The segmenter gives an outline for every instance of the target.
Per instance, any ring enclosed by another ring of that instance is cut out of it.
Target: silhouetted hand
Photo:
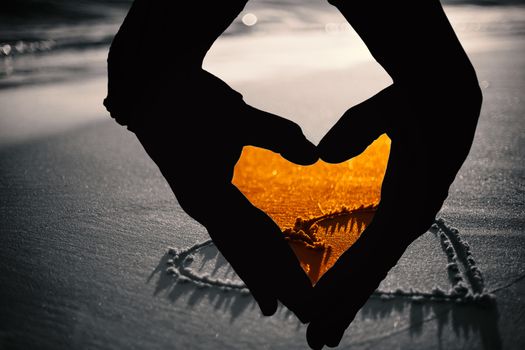
[[[348,110],[318,145],[319,156],[327,162],[338,163],[358,155],[381,134],[386,133],[392,141],[387,170],[383,181],[380,204],[373,220],[355,244],[347,250],[317,284],[314,290],[314,307],[307,333],[308,342],[313,349],[321,349],[324,345],[336,347],[356,314],[411,243],[429,228],[447,196],[451,184],[470,150],[481,106],[481,95],[474,70],[448,22],[438,1],[382,2],[380,7],[373,3],[340,0],[331,2],[342,12],[362,38],[376,59],[393,78],[394,84],[370,99]]]
[[[311,297],[312,286],[293,252],[284,239],[280,229],[267,215],[252,205],[231,182],[234,167],[245,144],[267,148],[298,164],[311,164],[317,160],[316,149],[304,136],[300,128],[292,122],[246,105],[239,94],[218,78],[201,69],[202,61],[211,45],[240,13],[247,0],[233,0],[226,3],[214,1],[203,3],[195,1],[135,0],[111,47],[108,59],[108,95],[104,104],[118,122],[125,125],[136,134],[147,152],[156,163],[173,190],[181,206],[186,212],[205,226],[217,247],[248,287],[265,315],[274,314],[279,299],[305,322],[305,301]]]
[[[256,109],[244,103],[241,96],[208,72],[201,71],[188,77],[187,87],[198,87],[200,94],[187,96],[175,106],[167,95],[162,94],[152,106],[153,115],[164,115],[165,120],[136,125],[132,127],[145,149],[158,166],[174,192],[180,205],[187,213],[206,227],[210,236],[219,250],[248,287],[265,315],[271,315],[276,311],[278,299],[304,321],[306,301],[311,297],[312,285],[300,266],[297,258],[285,240],[280,229],[269,216],[251,204],[243,194],[231,183],[234,168],[244,145],[251,145],[265,148],[281,154],[285,158],[294,163],[306,165],[317,161],[316,148],[304,136],[299,126],[288,120]]]

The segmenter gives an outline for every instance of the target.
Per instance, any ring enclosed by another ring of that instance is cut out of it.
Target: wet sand
[[[57,132],[27,135],[2,143],[0,149],[0,349],[40,348],[45,349],[118,349],[125,348],[148,349],[306,349],[305,328],[282,309],[273,318],[263,318],[249,297],[210,288],[200,288],[191,283],[180,283],[167,273],[168,247],[189,248],[208,239],[206,231],[182,212],[160,174],[131,134],[102,115],[96,115],[85,125],[74,124]],[[522,37],[504,37],[498,48],[471,53],[486,98],[472,152],[459,175],[441,214],[447,222],[457,227],[470,246],[478,267],[482,271],[486,290],[495,294],[495,303],[491,306],[399,298],[371,299],[358,315],[341,344],[341,349],[522,349],[525,345],[523,318],[525,312],[524,229],[525,128],[523,92],[525,88],[525,45]],[[348,106],[362,100],[388,83],[388,79],[374,64],[363,64],[354,69],[316,72],[309,74],[278,77],[255,83],[237,82],[231,83],[254,105],[295,120],[301,124],[310,138],[316,143]],[[447,259],[431,236],[425,236],[413,244],[387,282],[386,287],[430,291],[435,285],[447,288]],[[89,88],[86,81],[72,81],[0,91],[2,123],[9,119],[5,112],[10,100],[27,101],[26,110],[44,113],[48,101],[36,101],[28,97],[36,90],[58,89],[71,94]],[[197,258],[205,260],[204,267],[226,266],[212,250]],[[79,108],[77,117],[83,120],[85,111]]]

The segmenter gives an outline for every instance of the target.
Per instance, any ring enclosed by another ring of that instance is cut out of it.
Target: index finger
[[[205,224],[213,241],[224,256],[230,263],[235,271],[253,292],[255,296],[259,295],[277,298],[287,307],[296,314],[301,321],[306,322],[306,306],[311,298],[312,287],[309,279],[300,266],[299,261],[286,241],[278,225],[266,214],[251,204],[245,196],[234,186],[230,184],[220,190],[219,202],[214,205],[212,211],[204,216],[211,219]]]
[[[318,348],[320,344],[333,346],[338,344],[346,329],[353,320],[356,314],[403,254],[408,246],[430,226],[446,195],[438,191],[428,191],[433,185],[424,174],[427,170],[424,162],[419,162],[417,156],[418,151],[413,144],[393,141],[387,172],[383,183],[382,200],[372,222],[365,230],[355,244],[348,249],[321,279],[316,286],[314,292],[315,303],[312,312],[312,321],[308,330],[308,340],[314,348]],[[441,196],[434,196],[439,192]]]

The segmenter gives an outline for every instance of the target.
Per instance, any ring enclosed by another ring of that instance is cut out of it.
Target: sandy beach
[[[272,318],[264,318],[231,269],[213,246],[195,246],[209,239],[206,230],[182,211],[159,172],[131,132],[113,122],[100,105],[105,94],[104,60],[106,47],[88,50],[52,53],[55,60],[86,68],[50,79],[22,80],[7,78],[0,91],[0,349],[307,349],[304,326],[282,307]],[[525,13],[525,8],[457,6],[447,10],[475,66],[484,95],[484,104],[473,148],[453,186],[440,215],[448,226],[458,229],[484,279],[483,293],[494,295],[493,303],[459,302],[421,297],[439,289],[447,292],[452,286],[440,235],[429,232],[415,242],[380,287],[381,291],[413,292],[414,296],[379,294],[369,300],[347,332],[339,349],[525,349],[523,318],[525,314],[525,219],[525,138],[525,97],[525,39],[518,13]],[[389,84],[389,77],[371,60],[353,34],[343,27],[328,26],[321,29],[273,36],[259,34],[221,38],[207,57],[206,66],[242,93],[248,103],[296,121],[315,144],[346,110]],[[218,288],[167,273],[175,265],[180,276],[181,266],[172,251],[192,256],[183,266],[194,275],[241,288]],[[50,57],[32,59],[34,65],[47,65]],[[303,57],[311,50],[308,60],[294,66],[295,57]],[[511,18],[515,31],[506,30],[504,18]],[[343,20],[335,14],[326,20],[333,24]],[[459,271],[469,282],[464,262]],[[225,225],[235,225],[234,214]],[[446,135],[434,142],[447,142]],[[290,49],[286,58],[282,48]]]

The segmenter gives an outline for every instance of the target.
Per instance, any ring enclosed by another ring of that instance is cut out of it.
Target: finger
[[[184,211],[207,228],[210,236],[219,250],[245,283],[253,296],[263,315],[270,316],[276,312],[278,306],[277,297],[273,291],[268,288],[270,281],[261,274],[262,266],[241,253],[250,249],[242,246],[242,238],[235,229],[231,230],[225,222],[225,218],[233,217],[235,227],[247,225],[236,219],[236,214],[243,218],[243,211],[237,208],[243,205],[236,203],[236,199],[229,194],[233,185],[229,183],[226,174],[228,169],[221,169],[215,171],[212,182],[197,175],[190,176],[182,175],[171,160],[171,156],[157,151],[157,147],[142,136],[142,141],[151,156],[157,163],[163,174],[172,188],[180,205]],[[262,258],[254,255],[250,258],[259,258],[263,262]]]
[[[311,344],[321,344],[330,347],[337,347],[340,343],[346,330],[354,320],[358,312],[368,300],[379,284],[379,282],[373,282],[382,280],[385,276],[379,276],[376,280],[367,278],[368,276],[349,271],[344,281],[332,285],[338,288],[338,292],[332,292],[328,295],[322,295],[323,300],[329,298],[332,302],[335,301],[330,307],[325,307],[323,314],[317,317],[313,317],[309,325],[307,332],[307,338]],[[361,265],[358,269],[362,269]],[[318,293],[315,297],[319,297]],[[375,273],[371,272],[372,276]]]
[[[270,316],[274,315],[277,310],[278,306],[278,302],[277,298],[268,293],[265,293],[263,289],[255,287],[253,284],[249,284],[253,287],[249,288],[252,295],[259,307],[261,312],[264,316]]]
[[[263,256],[261,248],[267,251],[270,244],[263,238],[258,239],[250,235],[251,225],[262,225],[256,221],[251,224],[247,222],[246,211],[241,208],[227,196],[223,190],[215,190],[211,195],[216,197],[204,202],[199,199],[179,199],[179,202],[184,210],[207,228],[208,232],[214,243],[225,259],[229,262],[233,269],[245,284],[259,307],[263,315],[270,316],[276,312],[278,305],[278,294],[274,289],[274,285],[270,271],[274,269],[277,262],[282,259],[276,257],[276,262],[266,262],[267,257]],[[234,221],[230,224],[224,220],[231,216]],[[228,213],[224,210],[220,207],[228,207]],[[268,234],[273,234],[270,230]]]
[[[320,350],[325,346],[324,332],[317,329],[316,325],[312,325],[312,323],[311,322],[307,328],[306,335],[307,342],[311,349],[316,350]]]
[[[222,204],[215,206],[212,214],[213,220],[208,220],[207,228],[211,237],[221,252],[239,276],[247,285],[265,315],[273,314],[276,309],[274,298],[279,300],[294,313],[303,323],[309,320],[307,306],[312,298],[312,284],[300,266],[299,261],[286,241],[280,229],[270,217],[250,203],[242,193],[234,186],[229,184],[219,197]],[[233,216],[234,220],[231,225],[225,226],[224,218]]]
[[[388,206],[388,203],[393,203],[390,198],[383,198],[372,222],[365,230],[360,237],[338,260],[330,270],[326,272],[316,285],[314,290],[315,304],[308,333],[313,343],[334,346],[338,345],[346,329],[355,317],[357,313],[377,287],[388,271],[402,254],[405,248],[403,239],[396,240],[392,239],[392,229],[399,221],[397,214],[399,210],[397,206]],[[398,170],[397,166],[399,161],[397,143],[393,142],[386,175],[384,181],[397,181],[396,173],[393,169]]]
[[[356,156],[363,152],[374,140],[387,131],[387,120],[392,114],[396,114],[396,93],[392,85],[384,90],[367,100],[349,109],[322,139],[318,146],[318,150],[320,158],[325,161],[331,163],[339,163]]]
[[[399,131],[399,137],[392,140],[390,153],[386,172],[382,183],[380,208],[373,219],[387,230],[390,222],[390,231],[394,233],[395,243],[406,246],[428,230],[448,195],[448,190],[454,178],[446,162],[451,162],[450,157],[440,154],[446,146],[428,140],[428,136],[416,128],[412,128],[408,131]]]
[[[312,349],[320,349],[325,346],[332,347],[337,347],[342,339],[343,336],[346,329],[354,317],[348,314],[349,309],[340,304],[340,307],[335,310],[334,309],[329,318],[313,319],[308,326],[306,335],[308,343]],[[344,314],[339,313],[341,310],[345,310]]]
[[[309,165],[315,163],[318,159],[317,150],[314,144],[307,139],[299,126],[295,123],[289,120],[255,108],[246,104],[246,114],[245,119],[247,123],[244,128],[245,136],[245,144],[265,148],[280,154],[289,161],[302,165]]]
[[[308,334],[313,344],[323,344],[329,346],[337,346],[356,314],[403,254],[407,247],[430,226],[446,195],[446,191],[435,190],[436,184],[423,175],[427,170],[427,161],[417,161],[414,145],[394,140],[384,181],[381,202],[372,222],[365,230],[356,243],[347,250],[317,284],[314,291],[316,309],[312,311],[312,318]]]
[[[312,348],[320,348],[325,345],[331,347],[337,347],[342,339],[346,330],[354,319],[356,315],[384,278],[389,270],[397,261],[405,249],[389,240],[380,239],[387,233],[385,229],[370,224],[359,240],[342,255],[336,263],[321,279],[316,285],[314,291],[314,308],[312,312],[312,319],[307,331],[307,339]]]
[[[215,146],[207,156],[205,164],[193,153],[188,155],[182,154],[174,158],[172,151],[178,144],[162,133],[139,132],[137,135],[148,153],[158,166],[175,194],[180,205],[185,212],[205,226],[217,247],[251,292],[264,315],[272,315],[277,308],[277,300],[280,300],[304,322],[308,321],[306,305],[311,298],[312,288],[311,282],[300,266],[297,258],[286,241],[280,229],[269,216],[252,205],[248,200],[231,182],[233,165],[240,154],[240,147],[220,144]],[[182,163],[186,167],[182,172],[180,168]]]
[[[340,343],[344,334],[344,332],[353,318],[352,316],[348,322],[344,322],[345,326],[342,326],[343,322],[339,321],[339,318],[333,312],[330,318],[314,320],[308,325],[306,336],[309,346],[313,349],[322,349],[325,345],[329,347],[337,347]],[[344,309],[342,308],[337,310]]]

